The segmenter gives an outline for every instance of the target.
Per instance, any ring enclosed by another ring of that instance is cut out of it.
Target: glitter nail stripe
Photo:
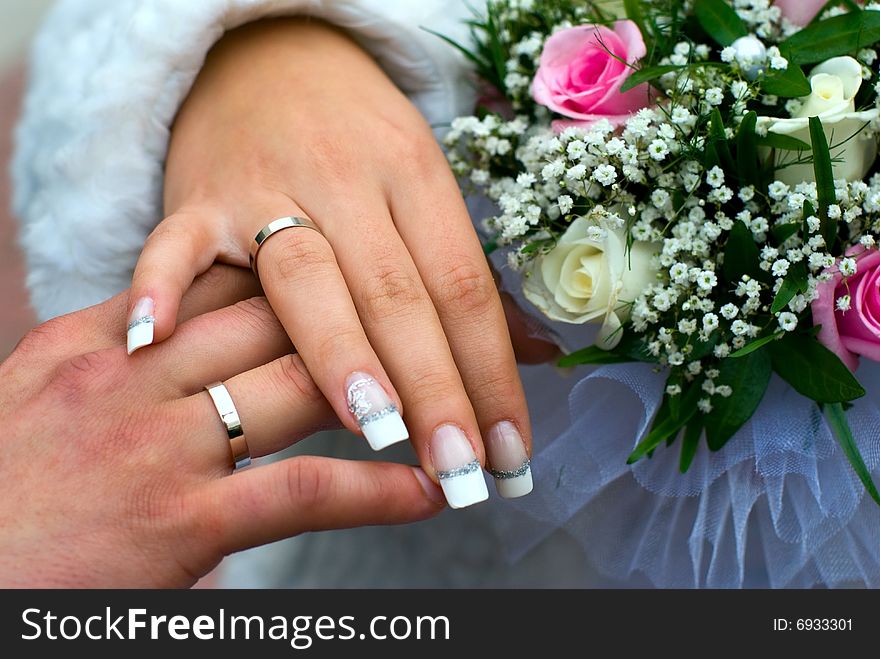
[[[357,422],[360,427],[368,425],[389,415],[399,413],[398,409],[393,405],[391,405],[377,412],[361,417],[357,417]]]
[[[495,479],[502,480],[517,478],[524,475],[530,471],[530,460],[526,459],[520,467],[514,470],[502,470],[488,469],[489,472]]]
[[[456,468],[444,471],[438,471],[437,473],[438,479],[443,480],[472,473],[476,471],[480,470],[481,466],[478,460],[475,460],[461,467]]]
[[[155,322],[154,316],[144,316],[133,321],[127,326],[129,331],[138,326],[144,324],[151,324]]]

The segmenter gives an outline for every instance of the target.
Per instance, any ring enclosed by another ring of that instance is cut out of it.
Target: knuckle
[[[57,346],[68,344],[75,329],[68,320],[68,316],[62,316],[47,321],[28,331],[18,343],[14,352],[27,356],[36,356],[44,354]]]
[[[524,398],[518,376],[513,374],[509,374],[498,368],[498,362],[493,362],[490,367],[483,369],[475,369],[473,384],[467,388],[469,397],[477,408],[506,409]]]
[[[405,404],[410,410],[426,407],[436,407],[439,401],[447,402],[461,399],[464,395],[459,377],[449,373],[448,369],[443,364],[426,362],[420,365],[418,372],[414,373],[413,381],[418,383],[416,387],[411,387],[407,392]]]
[[[497,289],[491,276],[484,264],[478,265],[467,259],[463,259],[448,266],[436,280],[436,292],[438,305],[444,312],[453,314],[458,317],[469,316],[486,312],[498,297]]]
[[[305,272],[313,275],[324,268],[334,260],[328,244],[312,230],[298,228],[280,232],[265,244],[272,250],[267,254],[260,254],[261,264],[268,262],[270,276],[279,281],[283,282],[302,279]]]
[[[442,171],[442,153],[436,140],[428,129],[405,130],[396,128],[390,131],[389,141],[392,147],[388,152],[393,155],[395,164],[411,175],[421,178],[435,176],[438,171]]]
[[[366,341],[362,331],[359,327],[352,326],[344,328],[336,328],[330,327],[324,335],[316,341],[314,352],[318,364],[330,364],[345,360],[347,356],[352,354],[355,347],[359,348],[363,346]]]
[[[280,477],[282,481],[279,485],[279,489],[289,502],[295,502],[297,506],[306,509],[310,509],[331,499],[334,485],[332,472],[322,467],[327,464],[316,458],[309,456],[301,456],[288,460],[287,469],[280,472]]]
[[[411,309],[413,305],[423,303],[426,298],[421,285],[413,276],[406,273],[395,265],[387,264],[380,264],[372,274],[366,280],[362,297],[362,307],[371,320],[376,320]]]
[[[64,398],[70,401],[77,401],[101,391],[114,390],[120,383],[123,368],[122,352],[113,350],[102,350],[78,355],[67,360],[58,366],[51,381],[53,388],[62,392]]]
[[[280,325],[265,297],[254,297],[235,303],[232,307],[232,312],[237,322],[252,332],[264,336],[280,332]]]
[[[291,400],[297,404],[310,406],[323,401],[323,395],[311,376],[301,358],[297,355],[286,355],[275,361],[276,368],[271,371],[275,377],[277,387],[286,400]]]

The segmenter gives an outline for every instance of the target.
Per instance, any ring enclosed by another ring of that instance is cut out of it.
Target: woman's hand
[[[181,306],[180,324],[173,338],[135,360],[126,358],[116,318],[125,311],[126,294],[101,305],[45,323],[29,334],[0,368],[0,501],[0,586],[177,587],[191,585],[229,553],[311,530],[418,521],[442,510],[443,494],[420,469],[396,464],[297,457],[230,475],[230,442],[204,385],[224,379],[239,413],[252,455],[273,453],[317,429],[334,424],[337,420],[297,356],[291,356],[288,338],[262,297],[232,304],[256,292],[252,275],[245,271],[220,265],[194,283]]]
[[[349,430],[362,430],[375,449],[411,436],[423,467],[442,484],[452,507],[468,506],[488,497],[479,466],[485,462],[483,438],[502,495],[519,496],[530,491],[528,415],[501,303],[458,187],[427,123],[366,53],[343,34],[319,22],[285,19],[254,24],[227,34],[213,50],[175,123],[167,165],[165,199],[167,217],[150,237],[135,272],[130,303],[130,350],[171,336],[179,301],[194,277],[217,260],[246,267],[249,247],[258,231],[275,218],[297,215],[311,219],[321,231],[293,227],[273,235],[259,251],[258,269],[266,296],[323,394]]]

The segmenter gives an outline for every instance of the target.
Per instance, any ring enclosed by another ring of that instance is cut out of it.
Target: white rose
[[[620,328],[629,316],[629,304],[655,281],[657,271],[651,267],[652,256],[658,249],[651,243],[635,242],[627,252],[625,233],[608,230],[600,241],[588,238],[589,221],[579,217],[569,227],[552,250],[536,261],[530,274],[524,281],[524,295],[550,319],[577,324],[593,321],[603,323],[596,345],[609,350],[615,347],[621,338]]]
[[[877,145],[875,137],[864,135],[863,127],[877,118],[880,110],[875,109],[859,112],[855,111],[854,99],[861,85],[861,65],[852,57],[844,56],[830,59],[814,68],[810,75],[812,94],[804,99],[804,105],[792,119],[759,117],[759,125],[774,133],[791,136],[810,144],[809,117],[816,116],[821,120],[831,152],[834,179],[861,180],[877,156]],[[790,185],[815,180],[813,164],[788,165],[776,171],[777,179]],[[777,164],[794,159],[793,152],[777,152]]]

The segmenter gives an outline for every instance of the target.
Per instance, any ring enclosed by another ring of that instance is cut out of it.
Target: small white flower
[[[568,214],[571,210],[573,206],[573,199],[568,195],[562,195],[558,197],[557,202],[561,213],[564,215]]]
[[[789,261],[786,259],[779,259],[773,263],[772,268],[772,274],[776,277],[781,277],[785,276],[789,269],[790,265]]]
[[[576,160],[581,158],[586,152],[586,145],[583,141],[578,139],[579,140],[574,140],[567,145],[566,152],[570,158]]]
[[[666,387],[666,394],[670,396],[676,396],[681,394],[682,390],[681,385],[673,384],[675,385],[670,385]]]
[[[709,105],[715,106],[720,105],[723,101],[723,93],[721,88],[717,87],[713,87],[706,90],[704,94],[704,98]]]
[[[836,304],[836,308],[841,311],[848,311],[851,307],[851,298],[849,294],[845,294],[837,299]]]
[[[715,394],[720,396],[724,398],[727,398],[731,396],[733,392],[732,388],[728,385],[720,385],[715,388]]]
[[[663,140],[659,139],[654,139],[648,146],[648,152],[651,158],[658,161],[663,160],[669,152],[668,144]]]
[[[828,217],[832,219],[839,219],[841,216],[841,207],[837,204],[832,204],[828,206],[827,211]]]
[[[715,166],[707,172],[706,179],[707,184],[713,188],[717,188],[724,184],[725,179],[724,172],[720,167]]]
[[[733,321],[731,325],[731,331],[737,336],[744,336],[748,334],[750,330],[749,324],[741,320],[738,319]]]
[[[866,247],[871,247],[875,244],[875,240],[873,236],[868,233],[860,238],[860,244]]]
[[[697,404],[698,409],[703,413],[707,414],[711,412],[713,408],[711,402],[707,399],[700,399]]]
[[[657,189],[652,192],[651,197],[651,201],[654,206],[659,209],[665,208],[670,200],[670,196],[667,190],[661,189]]]
[[[721,359],[725,358],[730,355],[731,350],[729,345],[725,343],[722,343],[715,346],[713,353],[717,358]]]
[[[738,315],[739,311],[737,307],[731,303],[727,303],[721,307],[720,312],[723,317],[728,320],[732,320]]]
[[[728,63],[732,63],[736,59],[737,53],[736,49],[731,46],[727,46],[721,50],[720,57],[723,62]]]
[[[708,334],[715,330],[719,325],[719,319],[717,315],[713,313],[708,313],[703,316],[702,322],[703,330]]]
[[[787,332],[791,332],[796,329],[798,322],[797,316],[790,312],[781,312],[778,317],[778,324],[781,329]]]
[[[682,334],[689,335],[693,334],[696,330],[696,320],[692,319],[684,319],[678,322],[678,329]]]
[[[812,233],[815,233],[819,231],[821,226],[821,222],[819,218],[815,216],[809,216],[806,220],[808,231]]]
[[[857,265],[855,259],[849,257],[841,259],[839,266],[839,270],[841,274],[845,277],[850,277],[856,274],[857,269]]]
[[[583,164],[578,164],[568,169],[566,173],[568,177],[572,179],[579,180],[583,179],[586,175],[587,167]]]
[[[770,68],[776,70],[783,70],[787,69],[788,65],[788,60],[781,56],[775,56],[770,59]]]
[[[690,112],[686,108],[682,107],[677,107],[672,110],[671,117],[672,122],[676,124],[685,124],[690,121],[692,116]]]
[[[604,164],[599,166],[593,171],[592,178],[604,186],[608,186],[615,182],[617,178],[617,171],[615,167],[607,164]]]
[[[713,271],[705,270],[699,273],[696,283],[700,289],[706,291],[711,291],[718,283],[717,277]]]

